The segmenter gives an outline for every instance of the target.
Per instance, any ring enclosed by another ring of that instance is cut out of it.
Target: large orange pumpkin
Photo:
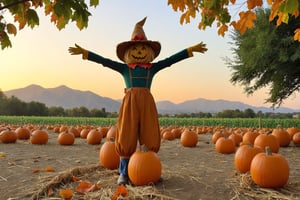
[[[228,138],[222,137],[218,139],[215,145],[216,151],[220,153],[227,154],[234,153],[235,151],[236,146],[233,140]]]
[[[212,136],[212,141],[215,145],[217,141],[219,138],[226,136],[222,133],[224,132],[220,130],[218,130],[214,132]]]
[[[24,127],[20,126],[22,127],[18,127],[15,131],[17,135],[18,139],[25,140],[29,139],[30,138],[30,134],[31,132],[28,128]]]
[[[109,138],[115,138],[116,137],[117,127],[114,125],[112,125],[108,130],[106,134],[106,139],[109,140],[111,139]]]
[[[88,134],[86,139],[88,144],[93,144],[91,145],[100,144],[102,140],[102,138],[103,137],[101,133],[101,132],[96,129],[91,129]]]
[[[256,138],[254,142],[254,146],[257,146],[263,148],[261,149],[265,149],[266,146],[269,146],[273,153],[278,153],[280,146],[278,139],[273,135],[269,133],[264,133],[266,134],[261,134],[258,136]]]
[[[101,147],[100,149],[99,156],[100,165],[106,168],[111,169],[117,169],[119,166],[120,161],[120,157],[117,153],[115,147],[115,143],[114,138],[111,138],[105,142],[104,143]]]
[[[293,143],[297,146],[300,146],[300,132],[294,134],[292,139]]]
[[[68,128],[68,132],[72,133],[75,137],[80,137],[80,133],[79,129],[76,128],[72,126]]]
[[[182,146],[187,147],[195,147],[197,145],[198,141],[198,135],[195,131],[187,129],[185,129],[182,133],[180,137],[180,142]]]
[[[2,130],[0,134],[0,140],[4,143],[15,143],[17,139],[17,135],[16,132],[8,128],[9,129]]]
[[[242,173],[245,173],[249,171],[250,169],[251,162],[255,155],[256,155],[263,152],[262,148],[258,147],[254,147],[254,146],[250,144],[248,145],[243,145],[238,148],[235,154],[234,161],[235,166],[238,171]]]
[[[30,140],[32,144],[46,144],[48,141],[48,132],[44,130],[38,129],[36,130],[35,130],[31,133]]]
[[[69,132],[68,130],[66,131],[62,131],[64,132],[59,133],[57,140],[60,145],[73,145],[75,141],[75,137],[73,132]]]
[[[268,188],[279,188],[284,186],[287,182],[289,178],[289,166],[287,161],[283,156],[279,154],[273,153],[269,147],[266,147],[266,152],[257,154],[253,159],[251,163],[250,169],[250,173],[251,177],[254,182],[255,183],[261,187]]]
[[[90,130],[87,128],[83,128],[80,132],[80,138],[86,139],[87,136]]]
[[[161,176],[162,168],[161,162],[159,158],[155,152],[151,151],[136,151],[130,158],[128,165],[128,175],[130,180],[134,185],[138,186],[147,185],[151,183],[155,183],[159,180]]]
[[[273,129],[272,134],[273,135],[278,139],[280,147],[285,147],[289,146],[289,145],[291,141],[291,137],[289,133],[283,128],[280,126],[276,127],[278,128]]]
[[[291,138],[293,138],[293,135],[296,133],[300,132],[300,128],[298,127],[290,127],[285,130],[290,134]]]
[[[256,138],[256,137],[260,135],[260,133],[254,130],[250,130],[245,133],[244,134],[242,139],[242,143],[245,144],[254,144],[254,142]]]

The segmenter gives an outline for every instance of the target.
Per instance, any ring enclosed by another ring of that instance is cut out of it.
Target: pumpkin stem
[[[267,156],[272,156],[272,152],[269,146],[266,146],[265,148],[265,152]]]

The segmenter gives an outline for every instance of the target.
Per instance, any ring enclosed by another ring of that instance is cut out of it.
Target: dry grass
[[[263,200],[293,200],[300,199],[300,180],[294,179],[282,188],[275,189],[263,188],[262,188],[258,186],[253,182],[249,173],[245,173],[247,174],[237,174],[229,181],[228,186],[235,192],[235,196],[230,199],[233,200],[252,200],[256,199]]]

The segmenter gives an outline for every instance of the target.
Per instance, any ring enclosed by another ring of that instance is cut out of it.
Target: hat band
[[[133,41],[146,40],[145,36],[141,35],[139,36],[137,35],[132,39]]]

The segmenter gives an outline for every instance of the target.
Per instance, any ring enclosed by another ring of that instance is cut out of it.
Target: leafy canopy
[[[9,35],[17,35],[17,26],[20,31],[26,26],[33,28],[39,24],[39,17],[36,11],[39,7],[44,9],[45,15],[49,15],[51,22],[53,22],[59,30],[63,29],[70,21],[75,22],[77,27],[81,30],[88,27],[88,18],[92,15],[88,10],[88,6],[84,0],[0,0],[0,44],[2,49],[12,46]],[[13,18],[15,22],[9,22],[5,20],[4,15],[7,11]],[[100,0],[89,0],[89,6],[94,7],[98,6]]]
[[[261,0],[238,0],[240,1],[232,0],[168,0],[168,4],[172,6],[174,10],[182,12],[180,20],[181,24],[185,23],[189,23],[191,18],[196,18],[196,14],[199,13],[200,20],[198,28],[205,30],[207,26],[211,26],[215,21],[217,26],[219,35],[224,36],[227,31],[229,26],[231,26],[236,30],[243,34],[248,29],[253,28],[256,17],[255,8],[265,6],[266,3],[271,9],[269,16],[269,20],[270,22],[277,18],[276,26],[279,26],[283,23],[288,23],[290,17],[299,17],[299,0],[269,0],[265,1]],[[232,16],[229,11],[229,7],[234,5],[242,7],[244,4],[248,8],[244,11],[239,11],[239,20],[232,20]],[[294,40],[300,41],[300,28],[299,26],[294,29]]]
[[[269,19],[270,14],[272,14],[272,10],[257,9],[255,15],[258,17],[252,29],[248,30],[243,34],[236,30],[233,32],[232,36],[234,48],[232,49],[234,57],[233,59],[228,59],[227,63],[232,72],[230,81],[235,84],[238,83],[244,86],[245,93],[250,95],[259,89],[267,87],[269,88],[269,96],[266,100],[266,102],[272,103],[272,107],[280,106],[284,100],[294,93],[300,90],[300,53],[299,42],[295,41],[293,37],[294,31],[300,24],[300,17],[288,16],[289,20],[278,28],[277,25],[279,16],[273,21],[270,24]]]

